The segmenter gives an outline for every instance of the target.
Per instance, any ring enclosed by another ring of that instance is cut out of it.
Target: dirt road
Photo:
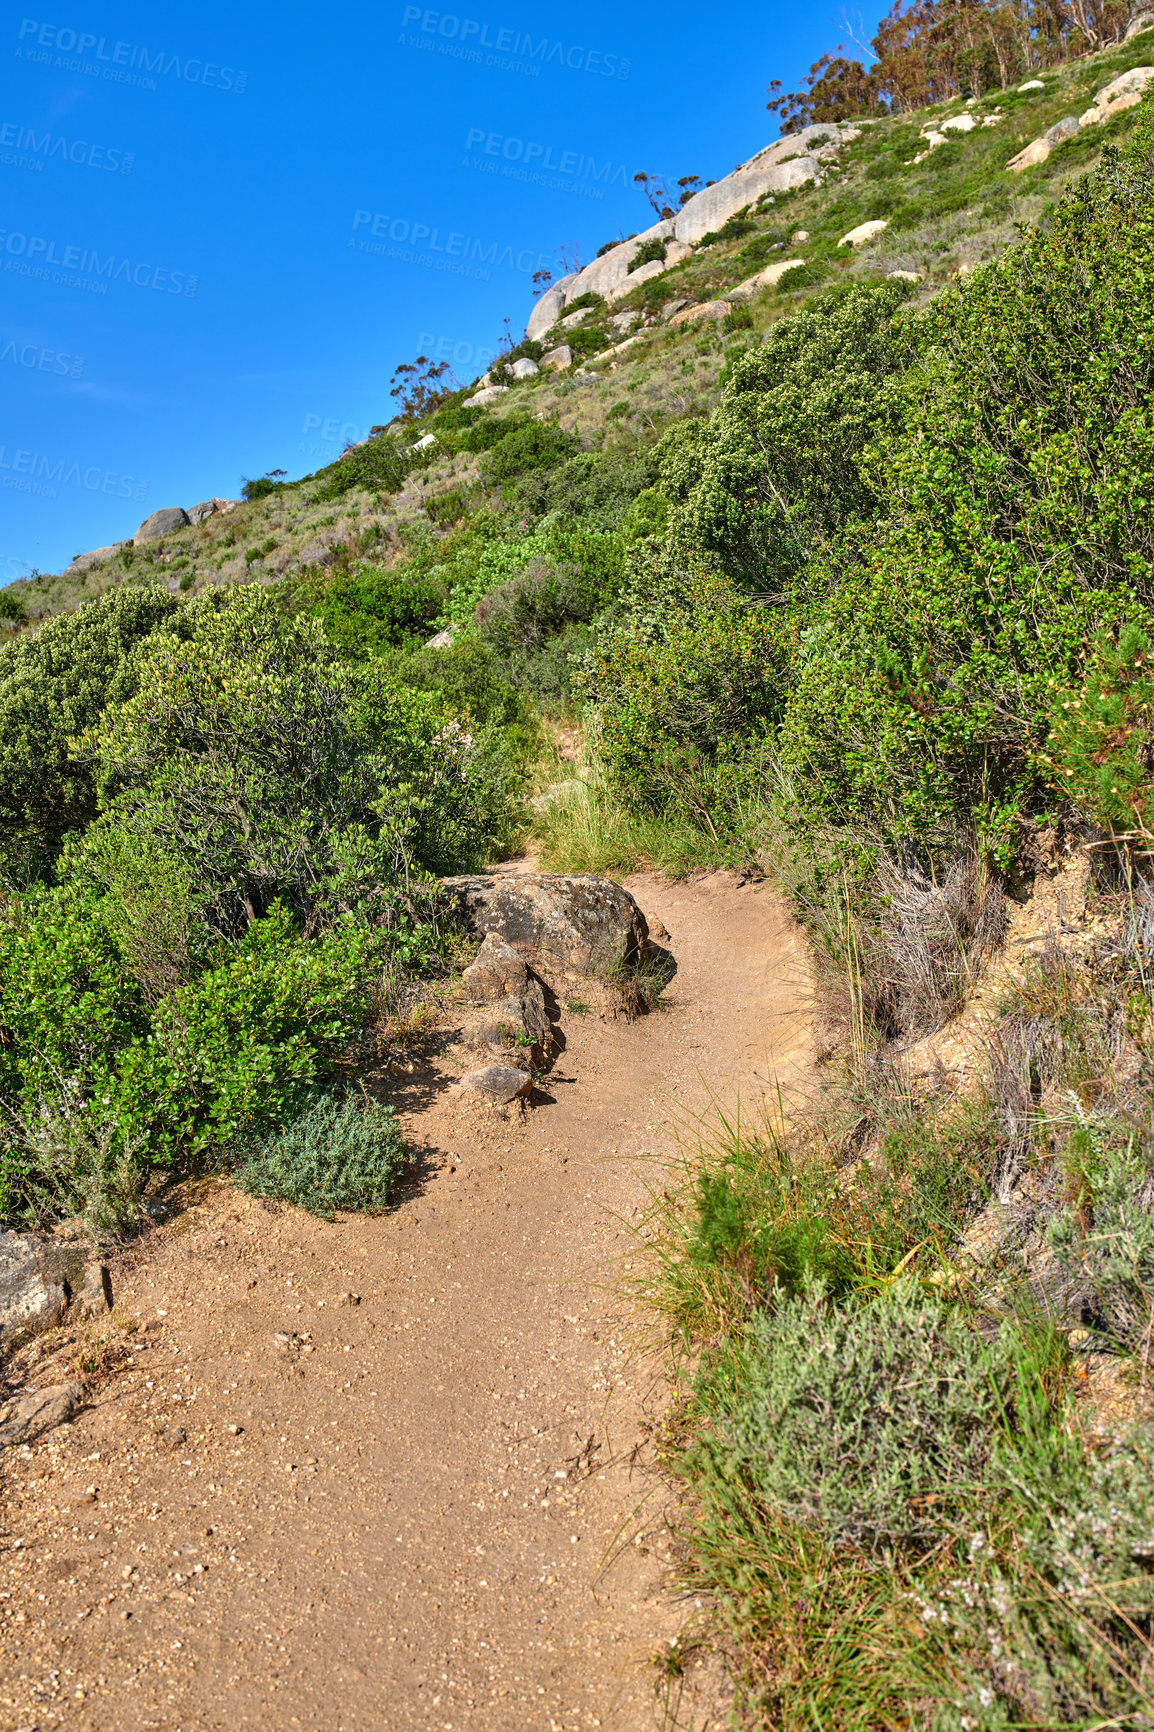
[[[138,1325],[87,1412],[37,1445],[4,1459],[0,1535],[0,1726],[196,1732],[218,1728],[425,1729],[649,1732],[655,1723],[656,1654],[669,1644],[688,1610],[663,1593],[663,1489],[645,1464],[643,1422],[668,1399],[660,1365],[635,1353],[639,1329],[614,1287],[633,1257],[647,1165],[671,1150],[679,1109],[740,1096],[745,1113],[806,1062],[808,1030],[801,945],[768,886],[720,876],[678,886],[645,876],[629,882],[642,907],[665,921],[680,968],[663,1011],[633,1023],[570,1014],[546,1099],[523,1118],[459,1114],[433,1071],[406,1078],[397,1103],[420,1154],[416,1179],[386,1218],[324,1222],[213,1186],[114,1269],[118,1317]],[[31,1381],[54,1380],[46,1362]]]

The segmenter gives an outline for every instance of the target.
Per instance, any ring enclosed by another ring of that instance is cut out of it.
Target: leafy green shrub
[[[722,324],[722,329],[725,334],[743,330],[753,330],[754,322],[751,308],[746,305],[739,305],[726,315]]]
[[[518,574],[483,597],[476,606],[475,621],[483,636],[500,655],[515,656],[540,648],[544,641],[570,622],[587,619],[593,611],[594,599],[582,589],[576,569],[563,563],[551,564],[537,557]]]
[[[316,479],[321,483],[312,496],[317,503],[339,498],[354,488],[390,493],[398,491],[403,485],[408,465],[406,455],[395,438],[388,434],[380,434],[348,450],[333,464],[317,472]]]
[[[573,454],[577,447],[576,438],[553,422],[525,421],[508,432],[488,450],[482,464],[482,474],[487,484],[492,485],[512,480],[532,470],[554,465]]]
[[[666,242],[660,237],[655,237],[643,242],[636,250],[627,267],[627,272],[631,273],[650,262],[664,262],[666,255]]]
[[[1080,808],[1120,846],[1148,854],[1154,836],[1146,818],[1152,782],[1150,753],[1154,738],[1154,680],[1150,678],[1151,652],[1149,635],[1136,624],[1125,624],[1119,631],[1117,642],[1108,634],[1098,637],[1078,685],[1060,687],[1054,702],[1048,748],[1040,759],[1054,777],[1053,788]]]
[[[323,625],[327,636],[345,653],[360,657],[376,654],[384,646],[413,647],[429,635],[444,603],[445,588],[435,579],[405,572],[362,566],[352,571],[337,572],[326,582],[322,595],[312,611]]]
[[[251,479],[242,478],[241,487],[242,498],[250,502],[265,498],[285,489],[288,484],[276,478],[277,473],[284,474],[282,471]]]
[[[564,310],[564,317],[587,308],[599,312],[606,311],[607,303],[604,297],[592,291],[587,291],[566,304]],[[611,242],[610,247],[619,243]]]
[[[410,1164],[410,1153],[400,1134],[392,1108],[365,1096],[327,1094],[315,1096],[294,1119],[250,1150],[235,1176],[238,1187],[250,1194],[279,1200],[329,1219],[338,1210],[377,1212],[384,1209],[396,1184]]]
[[[96,773],[92,758],[77,751],[72,742],[94,723],[107,704],[122,700],[135,686],[131,651],[149,633],[175,623],[179,605],[174,599],[152,590],[114,590],[100,600],[86,603],[75,613],[45,622],[36,634],[0,648],[0,872],[19,873],[51,857],[68,831],[82,827],[97,811]]]
[[[26,624],[28,620],[27,610],[19,595],[10,586],[0,589],[0,622],[16,625]]]
[[[871,496],[860,477],[859,458],[870,437],[893,422],[898,401],[897,379],[910,358],[909,338],[893,319],[905,295],[900,284],[844,290],[811,302],[796,315],[773,326],[762,343],[734,361],[723,400],[709,422],[680,422],[659,445],[662,489],[674,505],[669,541],[684,560],[714,554],[725,570],[761,589],[785,585],[820,539],[836,530],[850,513],[867,509]]]
[[[879,442],[861,470],[878,503],[869,526],[848,529],[844,543],[811,582],[832,585],[798,672],[783,735],[788,755],[831,820],[872,823],[929,848],[954,849],[960,826],[975,823],[994,859],[1006,864],[1012,814],[1040,806],[1048,774],[1035,749],[1048,721],[1055,687],[1067,685],[1087,639],[1146,608],[1154,592],[1154,532],[1146,507],[1154,449],[1145,422],[1149,316],[1154,303],[1145,239],[1154,206],[1154,180],[1145,162],[1113,164],[1068,192],[1046,227],[1031,232],[997,264],[974,273],[918,318],[923,364],[910,373],[901,434]]]

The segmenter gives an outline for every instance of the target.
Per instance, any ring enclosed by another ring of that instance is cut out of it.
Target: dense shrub
[[[174,599],[154,591],[125,589],[81,606],[78,612],[46,622],[36,633],[0,649],[0,871],[19,873],[51,857],[66,832],[83,826],[96,814],[97,794],[93,760],[75,750],[74,742],[109,704],[127,697],[135,681],[130,652],[141,639],[172,620],[179,607]]]
[[[327,582],[313,613],[321,622],[329,639],[347,654],[360,657],[376,654],[386,646],[412,647],[427,638],[444,603],[445,589],[435,580],[401,571],[392,571],[362,566],[354,571],[337,573]]]
[[[319,484],[312,495],[317,502],[337,499],[355,488],[390,493],[398,491],[403,484],[409,462],[398,441],[386,432],[371,437],[361,445],[349,448],[335,463],[318,472],[315,479]]]
[[[1067,194],[1048,225],[940,299],[919,323],[923,363],[909,379],[901,435],[877,444],[863,468],[863,484],[878,501],[870,523],[851,531],[811,579],[831,592],[807,631],[784,734],[790,755],[813,788],[815,804],[828,816],[875,821],[930,846],[950,845],[961,816],[977,809],[979,829],[1003,858],[1011,815],[1038,803],[1042,780],[1032,748],[1045,733],[1053,680],[1067,681],[1087,638],[1124,617],[1144,614],[1154,596],[1154,530],[1145,502],[1154,483],[1146,407],[1152,380],[1148,336],[1154,301],[1147,243],[1154,212],[1154,183],[1144,160],[1129,166],[1115,161]]]
[[[679,423],[659,445],[662,487],[674,505],[669,541],[683,558],[712,554],[730,574],[761,590],[787,584],[819,542],[839,528],[850,513],[867,509],[873,495],[860,473],[859,457],[870,436],[894,420],[898,377],[910,354],[909,338],[893,322],[904,295],[900,285],[888,284],[829,295],[772,327],[765,341],[734,361],[723,401],[710,420]]]
[[[330,1219],[336,1210],[382,1211],[396,1183],[409,1166],[410,1154],[402,1139],[392,1109],[366,1096],[328,1094],[314,1096],[292,1121],[251,1147],[235,1178],[239,1187],[251,1194],[286,1202]]]
[[[572,435],[554,423],[527,421],[509,431],[488,450],[482,462],[482,473],[486,482],[491,485],[513,480],[529,471],[556,464],[572,454],[577,449],[577,441]]]

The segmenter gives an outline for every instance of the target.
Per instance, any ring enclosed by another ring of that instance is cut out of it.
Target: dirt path
[[[680,886],[645,877],[629,882],[642,907],[665,921],[680,968],[665,1011],[632,1024],[570,1015],[548,1094],[524,1119],[454,1115],[430,1075],[414,1074],[399,1102],[421,1154],[418,1182],[388,1217],[323,1223],[214,1186],[116,1273],[118,1312],[141,1324],[124,1364],[78,1421],[5,1461],[0,1534],[0,1723],[7,1728],[314,1728],[342,1732],[387,1728],[650,1732],[655,1723],[653,1654],[674,1635],[686,1612],[662,1594],[662,1489],[640,1460],[641,1422],[665,1404],[661,1368],[632,1354],[637,1328],[614,1293],[615,1270],[630,1261],[630,1220],[644,1202],[643,1159],[670,1150],[677,1109],[741,1095],[744,1111],[805,1062],[808,1034],[800,944],[769,888],[721,876]]]

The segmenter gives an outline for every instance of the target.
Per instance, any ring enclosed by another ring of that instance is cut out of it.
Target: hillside
[[[423,1726],[449,1701],[462,1724],[644,1727],[654,1713],[769,1732],[972,1732],[1154,1724],[1154,424],[1154,28],[985,97],[805,126],[542,292],[523,339],[467,386],[415,362],[396,417],[321,472],[154,516],[129,543],[7,590],[0,653],[0,1221],[0,1267],[50,1328],[5,1357],[4,1469],[19,1603],[4,1636],[24,1715],[76,1666],[99,1685],[114,1598],[123,1593],[114,1711],[211,1720],[222,1688],[257,1725],[342,1714]],[[128,1299],[113,1313],[80,1245],[109,1260]],[[58,1465],[106,1525],[55,1505]],[[94,1590],[84,1628],[53,1572]],[[303,1590],[287,1626],[275,1610],[291,1571]]]
[[[495,419],[521,412],[558,423],[610,469],[645,453],[672,422],[713,408],[724,369],[771,325],[829,285],[908,273],[915,305],[973,267],[999,256],[1023,225],[1035,222],[1064,188],[1132,130],[1136,112],[1128,104],[1054,144],[1045,159],[1013,174],[1005,165],[1057,124],[1093,109],[1095,96],[1129,70],[1154,60],[1154,33],[1146,30],[1116,48],[1026,81],[1026,86],[847,128],[821,124],[784,143],[788,181],[801,157],[817,171],[809,182],[760,196],[710,231],[693,224],[694,244],[677,263],[649,262],[637,286],[613,264],[674,225],[659,223],[588,268],[575,289],[549,288],[530,318],[528,340],[509,352],[535,361],[564,342],[572,358],[561,374],[546,369],[522,380],[486,408]],[[207,584],[257,581],[317,584],[326,569],[365,558],[386,566],[400,557],[414,532],[441,536],[452,519],[426,503],[447,493],[451,513],[462,485],[475,503],[484,488],[475,455],[441,432],[436,445],[405,457],[406,481],[397,488],[393,453],[381,468],[381,485],[359,485],[335,465],[258,500],[102,559],[89,554],[63,574],[18,581],[5,594],[35,621],[123,584],[196,595]],[[392,430],[400,449],[414,446],[427,429],[421,419]],[[838,245],[848,232],[883,220],[888,226],[859,246]],[[622,279],[583,310],[572,302],[616,276]],[[777,283],[756,278],[795,258],[802,262]],[[755,169],[783,149],[775,145],[751,160]],[[710,221],[713,190],[698,196]],[[543,321],[560,308],[554,328]]]

